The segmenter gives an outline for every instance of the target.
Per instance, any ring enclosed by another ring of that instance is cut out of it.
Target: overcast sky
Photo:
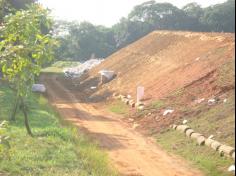
[[[87,21],[97,25],[104,25],[109,27],[118,22],[121,17],[126,17],[131,10],[132,10],[134,6],[143,3],[149,0],[39,0],[40,3],[52,10],[52,15],[60,19],[68,20]],[[224,2],[227,0],[156,0],[156,2],[168,2],[180,8],[189,3],[194,1],[204,7],[215,4]]]

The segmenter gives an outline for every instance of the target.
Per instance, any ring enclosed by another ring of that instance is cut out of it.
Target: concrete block
[[[216,151],[218,151],[220,146],[221,146],[221,143],[217,142],[219,141],[214,141],[213,143],[212,141],[211,148],[214,149]]]
[[[186,125],[179,125],[179,127],[178,125],[176,129],[179,131],[183,132],[184,134],[189,128],[190,130],[190,127]]]
[[[194,130],[192,129],[187,129],[185,133],[187,137],[191,137],[191,136],[194,132]]]
[[[232,152],[235,152],[235,149],[232,147],[225,145],[221,145],[219,148],[219,152],[221,156],[230,156],[234,153]]]
[[[191,134],[190,138],[192,139],[196,139],[196,141],[198,137],[203,136],[203,135],[199,133],[195,133],[195,132]]]
[[[207,138],[205,141],[205,145],[211,147],[211,146],[214,141],[215,140]]]

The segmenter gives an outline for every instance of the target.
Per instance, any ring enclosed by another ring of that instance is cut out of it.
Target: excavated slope
[[[91,70],[90,76],[87,80],[98,76],[98,71],[104,69],[113,70],[117,73],[117,77],[110,82],[102,86],[95,94],[98,94],[105,91],[113,92],[117,92],[130,95],[135,96],[137,86],[145,86],[145,97],[155,99],[168,95],[170,92],[188,85],[220,67],[224,63],[232,61],[235,57],[234,52],[234,34],[216,33],[199,33],[185,32],[163,31],[155,31],[134,43],[108,57],[103,63]]]

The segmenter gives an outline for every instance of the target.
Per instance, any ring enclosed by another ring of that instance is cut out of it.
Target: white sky
[[[118,22],[121,17],[126,17],[136,4],[138,5],[149,0],[39,0],[40,3],[52,10],[52,15],[60,19],[68,20],[73,21],[71,20],[82,21],[88,21],[94,24],[99,25],[104,25],[109,27]],[[204,7],[215,4],[224,2],[227,0],[156,0],[156,2],[168,2],[180,8],[188,3],[192,2],[196,2]]]

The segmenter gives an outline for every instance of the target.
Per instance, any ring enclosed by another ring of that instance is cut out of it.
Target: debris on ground
[[[135,120],[131,118],[127,119],[131,122],[133,122]]]
[[[130,99],[131,99],[131,95],[127,95],[127,98]]]
[[[163,116],[165,116],[174,112],[174,110],[170,109],[166,110],[165,110],[163,114]]]
[[[205,102],[205,98],[203,98],[195,100],[195,103],[199,104],[203,102],[204,100]]]
[[[209,99],[208,101],[208,105],[211,105],[209,106],[216,104],[216,99]]]
[[[182,123],[185,124],[183,125],[187,124],[188,121],[185,119],[185,121],[184,119]]]
[[[98,87],[93,86],[89,88],[92,90],[93,90],[97,88]]]
[[[46,88],[45,85],[41,84],[33,84],[32,89],[33,92],[45,93],[46,92]]]
[[[207,138],[209,139],[213,139],[214,135],[211,135]]]
[[[223,102],[226,103],[227,101],[227,99],[224,99]]]
[[[231,165],[228,169],[229,172],[235,172],[235,165]]]

